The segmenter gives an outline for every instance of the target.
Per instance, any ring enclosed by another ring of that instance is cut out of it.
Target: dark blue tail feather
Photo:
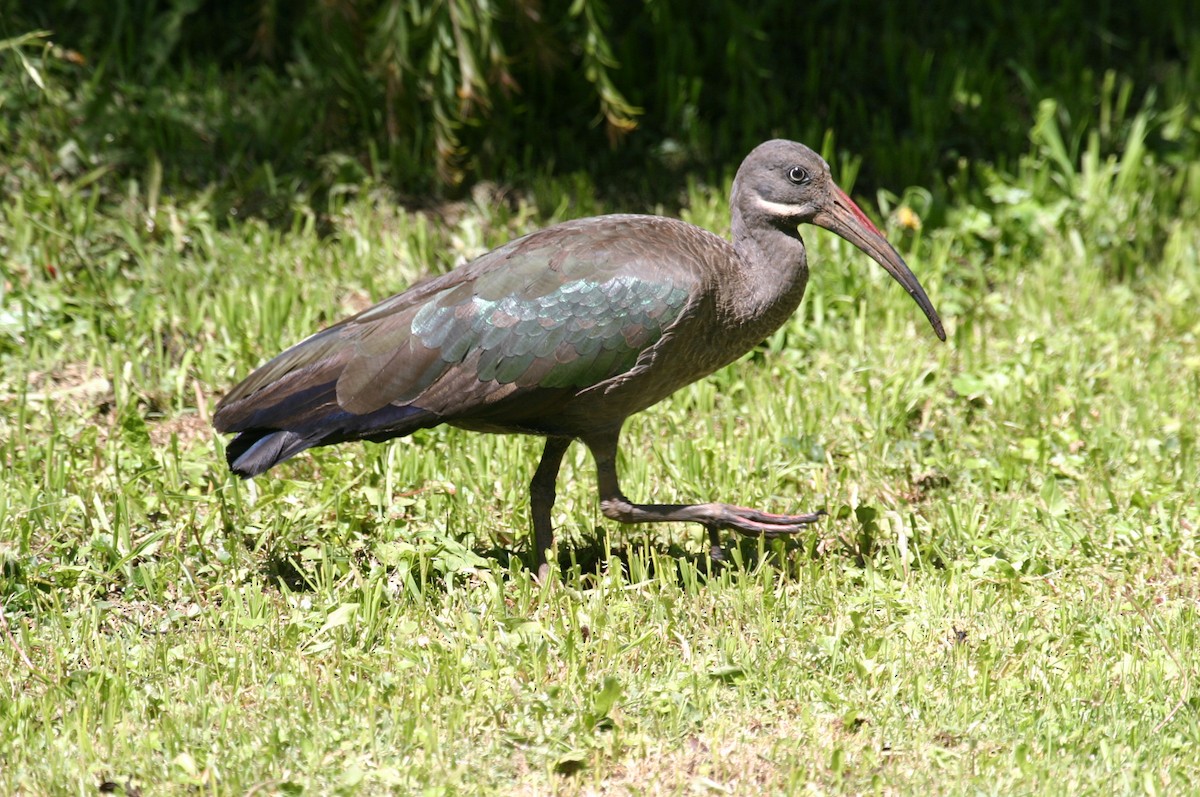
[[[379,441],[408,435],[419,429],[437,425],[441,420],[437,415],[415,406],[389,406],[362,416],[340,411],[297,429],[250,428],[239,432],[227,447],[226,456],[231,471],[243,478],[257,476],[279,463],[307,449],[349,441],[367,439]]]

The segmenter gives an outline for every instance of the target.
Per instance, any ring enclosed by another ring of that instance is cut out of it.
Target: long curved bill
[[[921,308],[940,340],[945,341],[946,335],[940,318],[919,281],[881,232],[852,200],[835,184],[832,188],[833,203],[814,217],[811,222],[838,235],[866,253],[886,270],[898,282],[903,286]]]

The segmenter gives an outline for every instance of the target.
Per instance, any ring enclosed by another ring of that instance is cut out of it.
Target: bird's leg
[[[697,522],[708,530],[713,560],[723,560],[718,530],[729,529],[747,536],[769,538],[794,534],[820,519],[826,513],[822,511],[807,514],[789,515],[769,513],[750,508],[720,503],[689,504],[634,504],[620,490],[616,468],[617,446],[619,429],[583,439],[596,460],[601,510],[606,517],[624,523],[681,522]]]
[[[547,553],[553,546],[553,531],[551,511],[556,498],[556,481],[562,460],[571,442],[571,438],[559,437],[547,437],[542,457],[530,484],[532,522],[534,531],[535,567],[539,580],[543,580],[549,575],[549,569],[546,559]]]
[[[727,557],[724,552],[721,544],[720,529],[714,526],[708,526],[707,529],[710,545],[710,558],[714,563],[725,562]]]

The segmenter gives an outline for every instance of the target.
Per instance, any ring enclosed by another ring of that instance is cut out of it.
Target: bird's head
[[[835,233],[869,255],[901,284],[923,310],[938,337],[944,341],[946,337],[940,318],[918,280],[882,233],[840,187],[833,182],[827,162],[806,145],[786,140],[772,140],[759,145],[744,160],[735,178],[733,203],[748,226],[769,225],[796,237],[798,224],[810,223]]]

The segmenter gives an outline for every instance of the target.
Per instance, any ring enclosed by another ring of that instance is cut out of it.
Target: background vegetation
[[[9,37],[35,28],[54,32],[43,67],[66,83],[73,137],[86,160],[127,168],[160,158],[168,185],[231,183],[241,194],[292,171],[307,188],[370,176],[418,193],[481,178],[508,182],[531,173],[585,170],[603,182],[651,170],[643,186],[659,185],[661,175],[725,169],[758,142],[779,134],[817,143],[832,131],[839,147],[862,157],[872,184],[937,188],[967,165],[984,161],[1008,169],[1022,153],[1042,100],[1054,97],[1069,139],[1094,130],[1106,153],[1119,151],[1126,138],[1126,114],[1095,118],[1114,91],[1130,109],[1172,110],[1200,78],[1196,55],[1194,10],[1184,1],[1138,6],[1070,0],[1047,10],[1000,2],[788,2],[708,4],[701,10],[685,0],[441,0],[424,4],[392,0],[123,0],[98,7],[84,0],[2,1]],[[1152,127],[1152,148],[1185,159],[1195,151],[1194,135],[1174,127]],[[6,100],[9,115],[47,98],[37,92]]]
[[[1060,4],[1050,11],[995,3],[763,3],[699,12],[685,2],[271,2],[0,0],[0,671],[0,791],[7,793],[819,793],[1180,793],[1196,782],[1200,487],[1200,223],[1200,33],[1191,4]],[[537,442],[433,430],[392,446],[349,446],[308,455],[251,484],[230,479],[207,421],[215,397],[269,354],[343,314],[526,231],[571,217],[612,210],[668,212],[725,232],[729,175],[750,145],[775,134],[809,141],[888,230],[949,322],[950,345],[937,345],[906,295],[853,249],[817,232],[806,235],[815,269],[809,296],[793,320],[744,360],[632,421],[622,471],[632,496],[830,510],[830,519],[793,544],[764,547],[728,540],[736,565],[711,574],[697,528],[619,529],[599,516],[590,460],[575,450],[559,487],[561,581],[537,586],[519,561],[527,546],[526,490]]]

